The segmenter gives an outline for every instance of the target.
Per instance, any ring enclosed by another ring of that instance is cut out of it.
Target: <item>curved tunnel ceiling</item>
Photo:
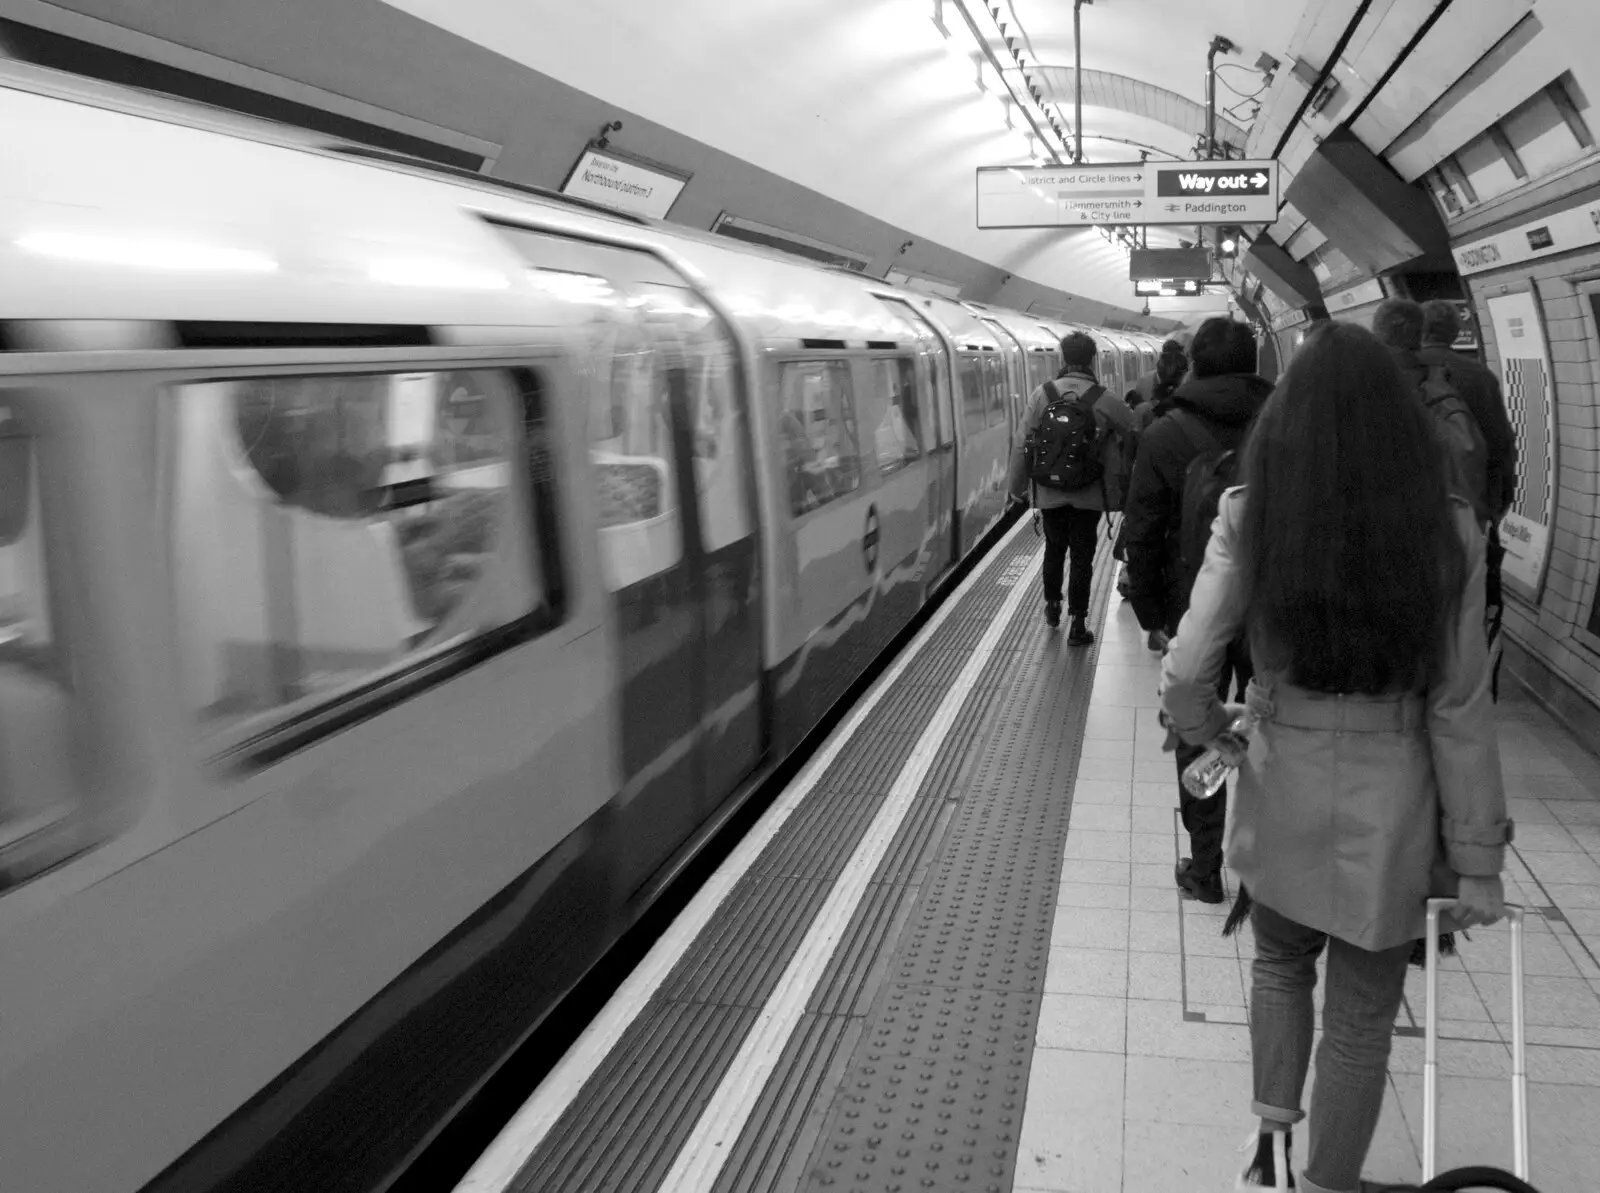
[[[976,86],[978,45],[946,1],[948,39],[934,23],[934,0],[676,0],[669,5],[616,0],[534,5],[517,0],[385,0],[393,6],[566,83],[922,237],[1026,279],[1125,308],[1136,308],[1125,254],[1091,229],[982,230],[975,227],[976,168],[1027,162],[1026,122],[1008,128],[998,93]],[[1107,92],[1108,105],[1085,113],[1085,158],[1092,162],[1136,159],[1138,143],[1187,150],[1186,134],[1164,120],[1194,121],[1191,106],[1203,104],[1205,49],[1216,32],[1251,45],[1231,62],[1251,61],[1258,45],[1282,57],[1308,0],[1100,0],[1082,9],[1084,69],[1131,81]],[[968,0],[1024,27],[1037,62],[1072,62],[1072,4],[1066,0]],[[1191,229],[1151,230],[1150,245],[1173,245]],[[732,212],[782,227],[783,212]],[[613,142],[626,151],[626,129]]]
[[[1083,73],[1083,103],[1086,107],[1110,109],[1144,117],[1193,137],[1204,137],[1207,121],[1207,107],[1168,89],[1120,73],[1085,69]],[[1077,68],[1070,66],[1038,65],[1027,70],[1047,103],[1056,105],[1070,128],[1074,109]],[[1242,151],[1248,132],[1219,112],[1216,118],[1216,140]],[[1091,114],[1085,121],[1086,134],[1095,121]],[[1192,140],[1183,147],[1192,147]]]

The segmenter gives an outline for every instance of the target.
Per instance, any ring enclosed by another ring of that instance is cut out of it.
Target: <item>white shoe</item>
[[[1242,1153],[1254,1149],[1255,1157],[1239,1177],[1235,1187],[1236,1193],[1251,1193],[1262,1190],[1291,1191],[1296,1188],[1289,1156],[1290,1151],[1291,1131],[1287,1128],[1281,1131],[1258,1132],[1246,1140],[1238,1150]]]

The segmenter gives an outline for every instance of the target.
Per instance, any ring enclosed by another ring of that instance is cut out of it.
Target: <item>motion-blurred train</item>
[[[368,1190],[386,1185],[549,1012],[747,795],[798,745],[1000,520],[1007,460],[1029,390],[1056,371],[1061,324],[905,290],[695,233],[131,92],[113,94],[49,72],[11,65],[0,82],[0,1079],[0,1187],[20,1193],[123,1193],[128,1190]],[[1104,382],[1120,391],[1155,361],[1153,341],[1096,330]]]

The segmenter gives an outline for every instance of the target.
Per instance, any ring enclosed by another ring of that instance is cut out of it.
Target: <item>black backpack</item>
[[[1197,452],[1185,469],[1181,503],[1181,518],[1179,536],[1179,564],[1185,589],[1191,587],[1201,568],[1222,493],[1235,484],[1237,452],[1223,447],[1203,420],[1186,410],[1173,411],[1174,420]]]
[[[1045,382],[1047,404],[1037,423],[1029,432],[1023,446],[1027,477],[1034,484],[1067,491],[1076,491],[1101,482],[1104,476],[1100,434],[1093,410],[1105,388],[1095,383],[1080,397],[1061,395],[1054,382]]]

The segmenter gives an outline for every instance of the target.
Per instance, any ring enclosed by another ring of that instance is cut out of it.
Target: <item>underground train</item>
[[[659,224],[184,107],[17,67],[0,85],[0,964],[0,1186],[28,1193],[381,1188],[449,1120],[764,777],[793,750],[1001,519],[1007,461],[1027,393],[1056,370],[1060,323],[919,293]],[[1105,384],[1122,389],[1155,360],[1149,338],[1097,331]]]

